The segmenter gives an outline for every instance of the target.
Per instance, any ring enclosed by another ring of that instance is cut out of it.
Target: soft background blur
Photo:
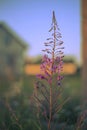
[[[29,46],[27,52],[28,56],[34,56],[39,55],[42,53],[41,51],[43,47],[43,43],[44,43],[46,38],[47,38],[48,31],[50,27],[52,19],[52,11],[54,10],[55,12],[57,21],[62,34],[65,48],[65,55],[72,55],[76,58],[77,62],[81,62],[80,47],[81,40],[80,35],[80,0],[66,0],[62,1],[58,0],[43,0],[45,1],[40,0],[34,1],[36,0],[0,0],[0,20],[5,22],[22,38],[27,42]]]
[[[67,122],[71,130],[71,126],[75,127],[74,126],[78,117],[78,113],[80,112],[81,88],[81,77],[82,59],[82,49],[81,44],[82,40],[81,33],[81,4],[80,0],[43,0],[0,0],[0,111],[0,130],[8,129],[15,130],[23,128],[23,130],[29,130],[29,128],[32,130],[36,130],[37,126],[35,123],[35,119],[32,121],[32,116],[31,107],[29,107],[30,100],[33,90],[36,79],[35,75],[42,72],[40,70],[41,57],[43,54],[41,50],[44,48],[44,44],[43,44],[48,36],[48,31],[50,27],[52,20],[52,11],[54,10],[59,27],[61,31],[65,47],[64,52],[65,56],[64,61],[64,68],[63,73],[65,77],[63,81],[64,91],[64,96],[68,96],[71,97],[71,102],[67,103],[67,106],[64,106],[62,113],[62,120],[60,117],[61,122]],[[71,119],[68,118],[71,117]]]

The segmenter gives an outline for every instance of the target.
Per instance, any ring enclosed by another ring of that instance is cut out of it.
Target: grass
[[[74,97],[77,96],[81,96],[81,88],[82,90],[81,85],[81,75],[80,74],[77,74],[73,75],[65,76],[63,83],[63,85],[65,89],[64,89],[69,95]]]
[[[4,81],[6,80],[0,81],[0,130],[4,129],[7,130],[20,130],[22,126],[22,130],[30,130],[28,129],[34,130],[38,130],[38,128],[35,117],[32,114],[32,109],[29,104],[30,100],[34,87],[34,85],[36,78],[35,76],[26,76],[24,75],[21,80],[19,84],[16,84],[16,89],[18,88],[21,90],[13,95],[10,94],[11,92],[12,94],[14,90],[11,85],[12,85],[12,81],[11,83]],[[81,94],[81,78],[80,74],[75,74],[77,75],[65,76],[65,77],[63,81],[64,91],[64,95],[67,96],[65,95],[72,97],[71,101],[67,103],[66,104],[62,110],[58,117],[58,121],[61,122],[65,123],[66,122],[69,126],[74,125],[78,115],[76,114],[78,113],[76,110],[78,103],[79,98]],[[72,117],[70,121],[69,120],[70,115]],[[11,96],[6,97],[9,93],[10,95]],[[69,130],[72,130],[71,127]],[[71,123],[71,125],[70,124],[68,123]],[[18,127],[21,126],[20,128]],[[9,105],[6,105],[7,104]]]

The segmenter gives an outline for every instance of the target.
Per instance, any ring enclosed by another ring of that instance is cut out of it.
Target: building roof
[[[23,40],[22,38],[17,35],[17,33],[10,28],[9,25],[2,21],[0,23],[0,28],[2,28],[7,32],[13,37],[14,37],[14,38],[17,42],[18,43],[24,48],[26,49],[28,47],[28,43]]]

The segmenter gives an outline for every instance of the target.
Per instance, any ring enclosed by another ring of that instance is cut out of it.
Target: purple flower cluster
[[[57,23],[54,12],[53,11],[53,16],[51,28],[49,31],[50,32],[52,32],[52,36],[46,39],[48,40],[44,43],[46,47],[44,50],[41,50],[46,53],[43,57],[42,60],[41,69],[44,73],[43,75],[39,75],[37,76],[41,79],[45,79],[48,80],[49,84],[50,83],[52,82],[52,78],[54,74],[57,74],[58,76],[56,80],[58,81],[58,85],[60,85],[60,83],[63,78],[63,76],[61,76],[61,72],[63,69],[63,60],[64,54],[63,56],[63,51],[61,51],[65,48],[61,45],[63,45],[63,41],[61,39],[62,37],[60,32],[58,31],[60,30],[57,24]]]
[[[63,41],[60,39],[62,38],[59,27],[58,27],[54,12],[53,10],[53,16],[52,20],[51,29],[50,28],[49,32],[52,32],[51,35],[44,44],[46,48],[42,51],[45,53],[42,59],[41,68],[42,72],[43,72],[42,74],[38,74],[37,77],[38,79],[35,85],[35,89],[34,98],[38,107],[39,107],[38,109],[39,113],[45,117],[47,124],[47,130],[49,130],[54,129],[51,123],[55,117],[56,113],[59,111],[63,104],[64,103],[60,104],[58,102],[60,98],[61,92],[62,87],[57,87],[60,86],[61,86],[61,81],[63,78],[62,74],[61,76],[61,72],[63,69],[63,56],[64,58],[63,49],[64,49],[63,45]],[[41,120],[40,121],[41,123]]]

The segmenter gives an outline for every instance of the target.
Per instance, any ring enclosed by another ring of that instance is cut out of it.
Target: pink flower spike
[[[58,76],[57,79],[59,81],[63,79],[63,76]]]
[[[60,84],[62,83],[58,82],[58,86],[62,85]]]
[[[40,74],[39,73],[36,77],[40,79],[46,79],[47,80],[45,76]]]

